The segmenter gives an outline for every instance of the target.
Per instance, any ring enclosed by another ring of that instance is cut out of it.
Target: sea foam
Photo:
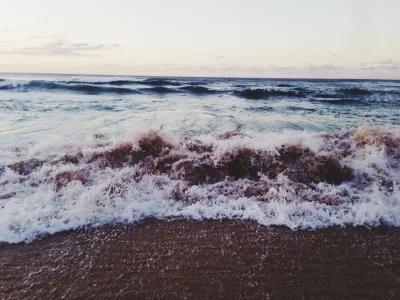
[[[359,129],[328,133],[269,133],[254,135],[232,133],[191,137],[169,136],[156,131],[144,132],[133,132],[117,138],[105,135],[88,136],[84,141],[71,141],[55,143],[43,141],[18,148],[2,148],[0,166],[0,241],[8,243],[28,242],[45,235],[86,226],[97,226],[115,222],[134,223],[149,217],[161,218],[226,219],[254,220],[264,225],[280,225],[295,229],[317,229],[332,226],[400,226],[400,134],[396,128],[363,125]]]

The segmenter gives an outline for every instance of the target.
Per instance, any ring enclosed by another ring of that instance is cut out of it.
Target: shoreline
[[[331,228],[313,231],[295,230],[279,227],[266,227],[251,221],[217,220],[196,221],[190,220],[157,220],[152,219],[133,225],[115,225],[58,233],[27,244],[0,244],[0,299],[226,299],[398,299],[400,295],[400,228]]]

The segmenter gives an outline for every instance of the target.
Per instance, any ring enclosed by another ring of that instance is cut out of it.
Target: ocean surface
[[[97,226],[112,223],[135,223],[146,218],[235,219],[254,220],[264,225],[283,225],[290,228],[317,229],[332,226],[400,226],[400,81],[362,80],[335,80],[143,77],[58,75],[0,74],[0,243],[28,242],[48,234],[89,226]]]

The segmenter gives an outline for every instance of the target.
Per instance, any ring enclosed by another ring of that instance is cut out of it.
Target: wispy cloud
[[[392,59],[386,59],[388,60],[384,60],[378,61],[378,64],[385,65],[389,65],[394,63]]]
[[[10,28],[6,27],[2,27],[4,28],[0,28],[0,32],[6,32],[10,30]]]
[[[146,71],[154,71],[167,73],[175,71],[184,74],[215,74],[216,76],[221,75],[265,77],[272,76],[298,76],[302,74],[305,76],[310,76],[322,74],[326,74],[334,76],[340,76],[337,74],[342,74],[350,70],[343,66],[338,66],[330,64],[316,65],[309,65],[305,67],[271,65],[267,66],[249,66],[221,63],[219,64],[191,65],[183,64],[146,65],[136,65],[124,66],[133,72],[146,73]]]
[[[315,65],[309,64],[309,67],[304,68],[304,70],[311,71],[322,71],[329,72],[327,71],[343,72],[348,70],[348,68],[343,66],[330,64]]]
[[[53,39],[49,41],[36,46],[30,46],[26,47],[14,48],[8,51],[3,51],[2,54],[37,55],[60,56],[92,56],[96,54],[94,52],[98,51],[111,49],[119,46],[119,44],[103,44],[81,43],[73,43],[67,42],[60,38],[60,36],[52,36]],[[47,37],[32,37],[30,38],[40,39]]]
[[[305,66],[283,66],[279,65],[249,66],[230,64],[222,64],[189,65],[171,64],[161,66],[147,65],[135,65],[125,66],[126,70],[134,74],[169,74],[186,75],[228,76],[237,77],[235,76],[264,77],[286,77],[329,78],[342,78],[346,77],[353,78],[398,78],[397,74],[400,70],[400,62],[383,63],[376,62],[372,63],[364,63],[351,66],[337,65],[329,63],[320,65],[308,64]]]
[[[30,39],[37,39],[41,40],[39,39],[46,40],[63,40],[63,37],[62,36],[57,34],[52,34],[54,35],[45,35],[31,36],[27,37]]]
[[[361,64],[359,69],[357,70],[364,71],[371,71],[369,72],[376,71],[400,71],[400,62],[396,62],[391,59],[386,59],[388,60],[383,60],[375,62],[363,63]]]

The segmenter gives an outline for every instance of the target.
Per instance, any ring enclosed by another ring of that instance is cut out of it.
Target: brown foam
[[[58,173],[55,177],[54,182],[56,189],[56,190],[60,190],[61,188],[66,186],[69,183],[73,181],[80,181],[81,183],[85,183],[88,179],[88,175],[86,171],[84,170],[77,170],[79,171],[70,172],[66,172]]]
[[[45,161],[34,158],[25,161],[21,161],[14,164],[8,166],[10,169],[17,173],[21,175],[28,175],[39,168],[42,167],[45,162]]]
[[[389,132],[382,136],[378,135],[378,128],[361,127],[357,132],[349,131],[325,134],[319,136],[324,139],[323,152],[316,153],[306,146],[298,144],[285,144],[273,150],[255,149],[244,147],[236,147],[221,153],[217,145],[209,144],[186,136],[174,144],[168,140],[158,132],[152,131],[145,133],[135,142],[121,144],[106,151],[102,150],[84,157],[82,153],[68,154],[48,163],[81,165],[82,169],[103,168],[118,168],[136,166],[134,176],[125,180],[141,181],[144,175],[164,175],[173,180],[183,180],[182,186],[171,194],[171,199],[190,201],[194,199],[186,199],[185,192],[189,186],[225,183],[232,188],[219,191],[224,195],[255,197],[262,200],[272,187],[280,190],[280,185],[291,186],[295,194],[301,199],[335,205],[348,196],[327,195],[316,189],[316,184],[323,182],[335,185],[351,180],[356,188],[363,189],[374,183],[389,193],[393,192],[395,182],[390,178],[390,174],[376,166],[376,175],[357,174],[343,162],[344,158],[354,154],[358,147],[364,147],[369,144],[382,147],[391,153],[397,153],[399,146],[395,136]],[[58,173],[54,179],[55,187],[58,191],[74,180],[80,181],[86,185],[90,185],[89,173],[82,171]],[[28,175],[48,162],[34,158],[26,161],[20,161],[8,167],[19,175]],[[280,174],[285,176],[290,180],[282,184],[277,178]],[[223,137],[230,138],[236,134],[228,133]],[[396,162],[394,154],[391,159]],[[269,181],[261,178],[267,176]]]

